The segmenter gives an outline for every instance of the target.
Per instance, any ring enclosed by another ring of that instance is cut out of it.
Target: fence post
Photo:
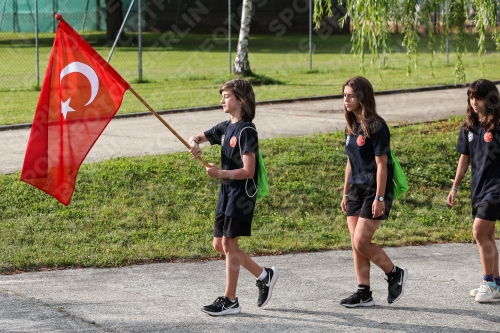
[[[118,33],[115,39],[114,43],[110,52],[108,56],[107,61],[109,63],[114,52],[115,47],[122,32],[125,24],[130,12],[135,0],[132,0],[125,16],[123,19],[123,21]]]
[[[54,17],[57,12],[57,9],[55,0],[52,0],[52,7],[53,11],[52,15],[53,27],[53,33],[57,32],[56,31],[56,23]]]
[[[13,32],[16,32],[16,22],[18,25],[18,5],[17,0],[13,0]],[[18,32],[20,32],[19,30]]]
[[[142,71],[142,24],[141,19],[142,15],[141,4],[141,0],[138,0],[137,7],[138,5],[138,66],[139,78],[139,82],[141,82],[143,78]]]
[[[99,31],[101,30],[100,21],[101,21],[100,4],[100,0],[96,0],[96,30]]]
[[[89,1],[91,0],[87,0],[86,5],[86,7],[84,15],[82,22],[82,32],[84,31],[87,15],[89,5]]]
[[[233,74],[232,73],[232,68],[231,49],[231,0],[228,0],[228,48],[229,66],[229,75]]]
[[[6,4],[7,0],[4,0],[2,7],[2,13],[0,19],[0,31],[3,23],[3,22],[5,11]]]
[[[446,35],[446,42],[445,46],[446,50],[446,66],[449,66],[449,46],[448,37],[449,31]],[[445,4],[445,8],[446,24],[445,22],[447,29],[448,27],[448,15],[449,17],[448,8],[448,1],[446,1]]]
[[[309,0],[309,61],[310,59],[309,69],[312,70],[312,0]]]
[[[37,87],[41,86],[40,85],[39,72],[39,44],[38,17],[38,0],[35,0],[35,37],[36,57],[36,73]]]

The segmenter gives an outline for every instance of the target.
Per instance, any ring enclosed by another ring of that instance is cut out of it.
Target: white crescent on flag
[[[71,73],[78,72],[86,76],[90,83],[91,87],[91,95],[89,101],[85,105],[89,105],[95,98],[98,92],[99,84],[99,80],[97,75],[95,71],[91,67],[86,64],[79,62],[73,62],[64,67],[60,74],[60,82],[62,82],[62,79],[67,75]],[[64,102],[61,99],[61,112],[65,119],[68,112],[76,111],[69,105],[71,98]]]

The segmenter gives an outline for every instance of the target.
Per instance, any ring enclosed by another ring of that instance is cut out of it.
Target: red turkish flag
[[[21,176],[21,180],[32,185],[53,196],[63,204],[68,205],[74,191],[77,174],[81,164],[98,138],[120,107],[125,92],[130,86],[68,23],[61,19],[58,25],[54,42],[39,98],[27,148]]]

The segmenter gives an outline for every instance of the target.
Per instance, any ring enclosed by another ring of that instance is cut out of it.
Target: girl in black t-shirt
[[[382,248],[372,242],[373,235],[383,220],[387,219],[392,205],[393,189],[393,175],[392,161],[390,157],[390,133],[385,121],[377,115],[373,88],[369,81],[362,77],[353,77],[343,85],[344,107],[344,114],[347,122],[345,152],[348,157],[345,173],[344,189],[341,207],[343,211],[347,216],[347,222],[350,233],[353,252],[354,265],[358,287],[357,292],[347,298],[341,300],[340,304],[347,307],[371,306],[375,305],[370,288],[370,263],[372,262],[383,270],[387,274],[388,288],[388,303],[394,303],[402,297],[408,273],[406,269],[395,266]]]
[[[240,236],[251,236],[251,225],[256,201],[257,167],[258,138],[255,126],[252,121],[255,115],[255,99],[253,90],[249,81],[242,79],[235,79],[225,83],[219,90],[222,97],[221,102],[224,112],[230,115],[230,120],[222,122],[203,133],[189,137],[189,142],[191,147],[190,152],[194,158],[198,158],[202,155],[198,144],[205,142],[221,145],[221,169],[214,164],[206,168],[206,172],[211,177],[225,180],[220,186],[214,226],[213,248],[226,257],[226,286],[224,296],[219,297],[211,304],[203,307],[202,311],[210,315],[217,316],[240,313],[241,309],[236,294],[236,289],[241,265],[257,278],[256,284],[259,290],[257,303],[259,307],[266,305],[271,297],[273,288],[278,276],[277,271],[274,267],[264,268],[255,263],[238,245]]]
[[[500,218],[500,97],[498,89],[491,81],[480,79],[470,84],[467,92],[468,100],[466,118],[461,129],[456,150],[460,155],[454,182],[446,201],[451,207],[456,205],[455,199],[459,186],[467,171],[469,164],[471,164],[471,190],[473,225],[473,234],[478,246],[483,272],[483,279],[479,288],[470,291],[470,295],[474,297],[476,302],[490,302],[495,297],[500,297],[499,257],[495,239],[495,224]]]

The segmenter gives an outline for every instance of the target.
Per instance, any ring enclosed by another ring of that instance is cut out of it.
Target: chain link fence
[[[242,0],[81,0],[0,0],[0,69],[3,75],[0,85],[2,91],[34,89],[39,86],[44,74],[51,48],[57,23],[53,15],[60,12],[66,21],[74,27],[105,59],[110,57],[113,43],[106,36],[110,31],[106,17],[119,12],[118,18],[124,21],[124,32],[112,54],[110,63],[128,82],[228,77],[231,73],[238,40]],[[253,7],[249,61],[252,70],[265,78],[265,74],[327,67],[336,65],[323,55],[341,52],[350,53],[348,42],[344,50],[332,50],[327,38],[342,31],[336,21],[346,13],[340,4],[334,8],[334,17],[325,19],[318,30],[312,30],[310,5],[312,0],[284,0],[280,1],[254,0]],[[138,13],[141,12],[140,36]],[[342,32],[348,33],[348,26]]]

